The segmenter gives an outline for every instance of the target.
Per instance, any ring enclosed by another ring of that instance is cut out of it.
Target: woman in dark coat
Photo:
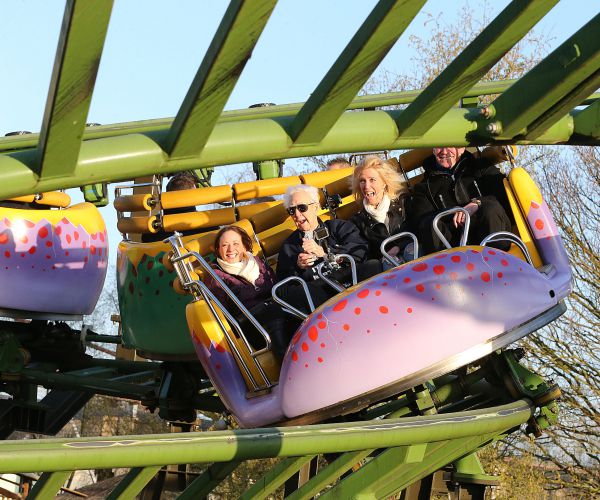
[[[380,247],[383,241],[391,235],[410,230],[407,220],[406,211],[409,197],[406,185],[393,165],[375,155],[368,155],[355,169],[352,181],[353,194],[362,208],[350,219],[359,229],[364,238],[369,242],[369,252],[371,258],[382,258]],[[403,238],[396,242],[395,250],[400,261],[413,260],[413,244],[409,238]],[[395,254],[393,244],[391,252]]]
[[[252,253],[252,241],[249,235],[242,229],[236,226],[225,226],[217,233],[214,246],[217,262],[214,271],[232,291],[235,295],[260,323],[271,336],[273,353],[281,360],[289,343],[289,339],[284,330],[285,319],[280,307],[271,301],[271,290],[275,282],[275,275],[272,269],[260,259],[255,257]],[[221,286],[212,277],[208,276],[204,282],[217,298],[241,323],[243,330],[251,327],[237,306],[234,305]],[[249,336],[254,342],[258,338],[252,327]]]

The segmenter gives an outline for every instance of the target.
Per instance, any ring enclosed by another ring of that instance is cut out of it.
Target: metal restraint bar
[[[327,260],[319,264],[316,268],[318,276],[338,292],[343,292],[346,288],[336,280],[333,280],[323,273],[323,268],[327,266],[331,272],[339,268],[338,264],[340,260],[349,260],[351,268],[352,285],[357,285],[357,272],[356,263],[353,257],[347,254],[327,254]]]
[[[465,214],[465,222],[459,245],[460,246],[464,246],[467,244],[468,236],[470,225],[470,215],[467,210],[461,207],[454,207],[454,208],[444,211],[438,214],[434,219],[432,225],[435,232],[447,249],[453,248],[452,246],[445,237],[440,230],[438,226],[441,219],[446,216],[461,212]]]
[[[496,232],[489,235],[481,241],[480,246],[486,246],[490,243],[502,241],[509,241],[517,245],[525,257],[528,263],[533,267],[535,267],[529,252],[524,242],[516,235],[510,232],[499,231],[501,232]]]
[[[395,267],[400,265],[403,263],[395,256],[393,256],[387,252],[386,247],[391,243],[398,240],[409,237],[412,239],[414,247],[413,253],[416,259],[418,258],[419,252],[419,244],[416,235],[411,232],[402,232],[391,236],[387,238],[381,243],[380,247],[380,251],[387,262],[388,262]]]
[[[277,291],[284,285],[292,281],[298,281],[301,285],[305,294],[311,313],[316,309],[306,283],[302,278],[295,276],[291,276],[279,282],[272,288],[272,297],[274,301],[283,307],[285,311],[290,313],[302,320],[306,319],[308,315],[299,310],[284,300],[277,296]]]

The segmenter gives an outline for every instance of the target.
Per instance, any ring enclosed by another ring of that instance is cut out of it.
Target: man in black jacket
[[[496,231],[511,231],[510,211],[503,183],[504,176],[497,167],[481,159],[476,158],[464,148],[446,147],[435,147],[433,154],[424,161],[425,178],[415,186],[410,213],[413,227],[417,228],[419,241],[426,253],[443,250],[443,244],[433,230],[432,221],[438,213],[456,207],[462,207],[470,214],[469,244],[479,244],[483,238]],[[465,221],[465,216],[461,211],[440,221],[439,228],[451,245],[458,245]],[[495,245],[506,250],[508,245],[503,242]]]
[[[279,253],[276,273],[278,281],[290,276],[298,276],[307,281],[315,306],[318,306],[336,293],[334,289],[319,278],[315,267],[325,259],[327,254],[347,254],[352,256],[357,264],[358,280],[365,279],[381,271],[380,261],[365,261],[368,251],[368,244],[355,225],[347,221],[336,219],[323,222],[317,216],[319,208],[319,196],[316,187],[305,185],[289,187],[284,196],[284,205],[297,228],[284,242]],[[282,294],[285,299],[300,309],[305,309],[305,302],[301,297],[302,293],[296,286],[284,287]],[[346,282],[350,277],[349,268],[342,268],[332,276],[339,281]],[[325,239],[315,238],[315,230],[325,227],[329,235]]]

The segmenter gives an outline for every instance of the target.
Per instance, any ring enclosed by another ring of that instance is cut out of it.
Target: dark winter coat
[[[368,213],[363,206],[360,211],[353,215],[350,221],[357,226],[361,234],[369,242],[369,256],[372,258],[381,258],[380,246],[383,241],[390,236],[405,231],[410,231],[406,212],[409,196],[405,193],[391,202],[387,215],[389,222],[389,230],[384,223],[379,222]],[[402,240],[399,242],[402,247],[406,245],[410,240]]]
[[[217,266],[213,267],[215,272],[233,292],[240,301],[249,309],[261,302],[271,298],[271,290],[275,282],[275,274],[272,269],[259,258],[256,258],[261,272],[254,285],[243,277],[227,273]],[[228,310],[232,311],[235,317],[239,310],[233,305],[224,290],[209,275],[205,279],[206,285]]]
[[[433,155],[427,158],[424,163],[425,175],[423,180],[415,186],[409,210],[411,225],[417,228],[423,218],[457,206],[463,207],[475,198],[485,201],[487,199],[495,199],[500,203],[507,213],[510,213],[509,205],[503,183],[504,176],[496,166],[490,164],[484,160],[476,158],[466,150],[452,169],[443,169],[439,168]]]
[[[366,259],[368,251],[368,243],[360,233],[358,229],[353,223],[339,219],[333,219],[323,222],[319,220],[319,224],[327,227],[329,236],[326,240],[330,252],[334,254],[349,254],[354,258],[357,264],[362,262]],[[302,234],[299,230],[295,230],[284,242],[279,252],[277,268],[277,280],[280,281],[289,276],[298,276],[308,281],[313,279],[316,275],[315,268],[319,261],[318,261],[310,268],[303,270],[297,266],[297,261],[298,255],[304,251],[302,247]]]

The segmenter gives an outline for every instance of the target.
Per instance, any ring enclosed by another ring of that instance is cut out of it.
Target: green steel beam
[[[425,3],[425,0],[380,0],[341,54],[298,113],[290,128],[290,135],[296,144],[313,144],[321,141],[355,97],[376,68]]]
[[[67,480],[71,474],[71,471],[56,471],[51,473],[43,473],[32,488],[27,498],[34,500],[39,500],[54,499],[57,493]]]
[[[159,144],[164,132],[113,137],[83,142],[75,175],[52,179],[37,179],[27,166],[32,151],[24,151],[0,155],[0,199],[21,195],[80,186],[94,182],[126,180],[154,173],[161,174],[210,166],[242,163],[256,161],[352,152],[403,149],[441,145],[456,146],[483,145],[495,142],[484,135],[476,134],[481,118],[480,113],[466,109],[452,109],[426,134],[418,138],[398,137],[395,121],[402,110],[356,112],[343,114],[324,140],[318,145],[293,145],[284,128],[292,118],[262,119],[223,123],[216,126],[207,145],[199,157],[173,160],[169,161]],[[581,138],[569,143],[573,130],[572,116],[565,116],[535,141],[536,144],[585,143]]]
[[[354,466],[369,456],[375,449],[364,450],[344,453],[326,467],[318,472],[318,474],[311,478],[297,490],[290,494],[286,499],[289,500],[308,500],[313,498],[318,493],[335,481]]]
[[[374,422],[355,422],[292,427],[219,431],[208,433],[182,433],[174,437],[170,435],[123,436],[112,438],[72,438],[23,441],[4,441],[0,449],[0,473],[11,473],[29,471],[48,471],[127,467],[145,467],[169,464],[222,462],[255,458],[301,456],[312,454],[354,451],[363,449],[408,446],[441,441],[459,440],[468,437],[499,433],[524,423],[535,413],[531,400],[523,399],[502,406],[456,413],[391,419]]]
[[[156,474],[160,470],[161,466],[151,466],[142,468],[138,467],[132,468],[107,497],[107,500],[133,500]]]
[[[435,124],[450,108],[454,106],[470,87],[481,79],[494,64],[498,61],[556,4],[559,0],[513,0],[439,75],[406,109],[397,122],[400,135],[408,137],[421,136]]]
[[[44,178],[58,177],[72,173],[76,166],[93,91],[112,9],[113,0],[98,2],[90,2],[86,0],[67,0],[62,27],[43,120],[38,148],[38,156],[33,164],[34,172]]]
[[[240,496],[240,500],[248,500],[261,498],[268,498],[294,474],[298,472],[301,468],[315,458],[315,454],[307,456],[286,458],[277,463],[273,468],[256,481],[257,482],[249,488]]]
[[[591,138],[596,140],[600,139],[600,101],[597,101],[581,111],[574,115],[574,135]]]
[[[140,133],[144,134],[168,130],[172,124],[173,118],[165,118],[90,127],[84,131],[84,140],[96,139],[123,135]],[[224,111],[219,119],[218,123],[256,119],[260,118],[269,119],[293,115],[302,107],[304,103],[293,103],[281,105]],[[357,96],[346,109],[350,110],[379,108],[411,103],[423,90],[416,90]],[[0,137],[0,152],[25,149],[37,146],[39,134],[32,133],[18,136]],[[475,85],[461,97],[472,97],[499,94],[508,89],[516,80],[503,80],[501,81],[483,82]],[[600,93],[595,93],[587,99],[582,104],[588,105],[600,99]]]
[[[193,500],[207,497],[209,493],[240,465],[241,461],[234,460],[221,463],[215,463],[211,465],[186,488],[177,498],[177,500]]]
[[[325,500],[331,498],[387,498],[397,493],[411,484],[451,462],[488,444],[496,438],[497,434],[493,433],[486,433],[476,436],[467,436],[462,438],[425,444],[413,447],[396,447],[385,450],[335,486],[322,494],[319,498]]]
[[[491,121],[488,129],[497,138],[509,140],[516,136],[525,135],[528,139],[535,140],[552,124],[593,92],[600,83],[600,15],[599,14],[555,50],[494,101],[489,108]]]
[[[275,6],[277,0],[232,0],[222,20],[174,121],[165,142],[166,150],[172,158],[196,156],[202,151],[219,117]]]

